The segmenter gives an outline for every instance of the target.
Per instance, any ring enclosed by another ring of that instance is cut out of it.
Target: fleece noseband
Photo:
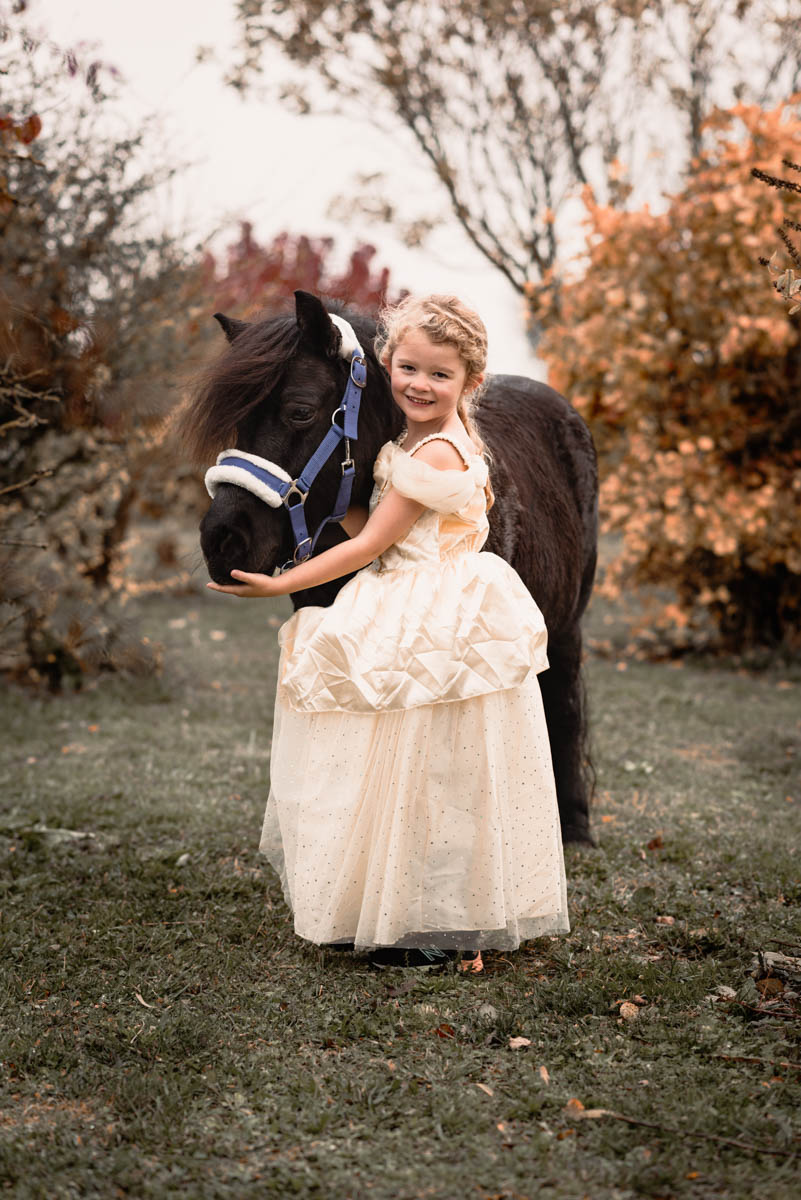
[[[284,506],[288,512],[295,542],[293,561],[284,565],[284,570],[311,557],[322,530],[328,523],[340,521],[345,515],[349,506],[355,472],[350,443],[357,440],[361,394],[366,384],[366,365],[364,352],[351,325],[338,315],[328,314],[341,333],[339,355],[350,362],[350,373],[341,403],[332,415],[331,426],[320,445],[294,480],[280,465],[262,457],[236,449],[225,450],[218,457],[215,465],[206,472],[204,483],[212,499],[221,483],[231,483],[248,490],[272,507]],[[344,438],[345,452],[341,467],[341,478],[333,512],[321,522],[313,536],[309,534],[305,512],[305,503],[311,487],[319,472]]]

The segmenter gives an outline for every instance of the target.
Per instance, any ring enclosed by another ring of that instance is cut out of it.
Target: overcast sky
[[[333,197],[346,193],[354,173],[385,172],[395,194],[409,198],[409,216],[442,208],[426,169],[402,143],[364,124],[333,117],[295,117],[274,104],[255,99],[243,102],[222,83],[223,65],[232,61],[235,36],[232,0],[30,0],[29,23],[61,44],[97,43],[100,57],[118,67],[124,76],[123,97],[133,123],[148,113],[161,113],[167,148],[174,160],[193,164],[159,198],[159,218],[174,230],[188,230],[196,239],[243,217],[251,220],[262,239],[281,231],[334,236],[343,257],[357,241],[366,240],[377,246],[379,264],[391,267],[394,284],[415,291],[454,291],[479,310],[489,330],[491,371],[543,376],[543,369],[531,353],[524,334],[521,299],[468,242],[455,222],[448,220],[424,250],[410,251],[382,227],[337,223],[326,214]],[[219,60],[196,65],[195,52],[200,45],[214,48]]]

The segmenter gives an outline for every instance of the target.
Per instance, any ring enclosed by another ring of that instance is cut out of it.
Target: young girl
[[[390,373],[392,396],[407,420],[401,439],[383,445],[374,467],[375,486],[368,513],[351,512],[344,523],[351,539],[275,577],[232,570],[240,584],[208,587],[242,597],[275,596],[314,586],[357,570],[329,608],[302,607],[283,625],[271,764],[271,785],[260,848],[280,874],[299,936],[315,943],[370,949],[376,964],[417,965],[461,956],[461,969],[481,970],[481,948],[516,949],[523,939],[569,931],[560,826],[546,728],[537,674],[547,668],[547,635],[541,612],[511,565],[481,548],[488,533],[487,508],[493,502],[482,442],[471,417],[471,401],[484,378],[487,333],[478,315],[452,296],[408,297],[384,315],[377,352]]]

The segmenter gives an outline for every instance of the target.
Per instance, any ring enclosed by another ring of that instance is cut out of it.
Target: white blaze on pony
[[[273,508],[279,508],[283,503],[283,496],[265,480],[260,479],[244,467],[223,460],[234,457],[241,459],[287,483],[292,484],[292,477],[279,465],[266,458],[234,448],[222,450],[218,456],[215,465],[208,469],[205,475],[205,487],[212,500],[220,484],[229,483],[245,488]],[[354,353],[364,358],[364,351],[351,324],[339,315],[328,313],[329,318],[340,334],[339,356],[350,362]]]

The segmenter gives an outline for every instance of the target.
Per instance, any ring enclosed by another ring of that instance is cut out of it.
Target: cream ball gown
[[[357,950],[380,946],[515,949],[525,938],[569,932],[564,861],[549,744],[537,674],[547,668],[547,634],[542,614],[517,573],[503,558],[481,550],[488,533],[485,491],[487,463],[452,438],[437,434],[452,443],[463,457],[464,469],[437,470],[393,442],[383,445],[375,464],[371,512],[388,486],[427,506],[406,536],[343,586],[332,606],[300,608],[279,630],[280,656],[271,759],[271,785],[259,848],[279,874],[298,935],[314,943],[353,942]]]

